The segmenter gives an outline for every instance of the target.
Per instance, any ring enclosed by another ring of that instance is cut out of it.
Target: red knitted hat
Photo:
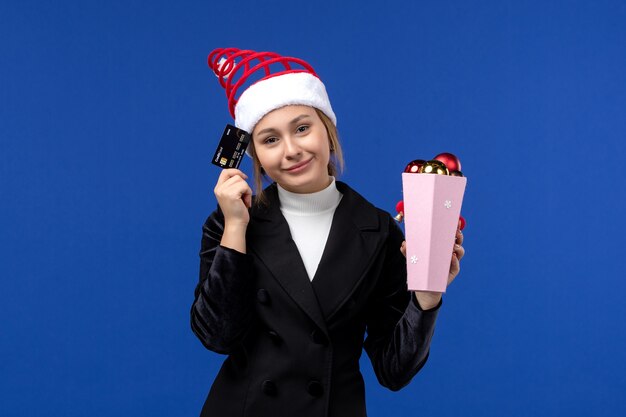
[[[208,55],[208,64],[218,78],[220,83],[225,89],[228,100],[229,110],[235,121],[236,126],[250,133],[261,118],[272,110],[289,105],[306,105],[319,109],[329,117],[336,126],[337,122],[324,85],[310,65],[301,59],[290,57],[284,57],[272,52],[258,52],[233,48],[217,48]]]

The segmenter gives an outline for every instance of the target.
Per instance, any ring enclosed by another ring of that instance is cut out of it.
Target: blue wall
[[[378,387],[367,359],[362,360],[371,416],[626,416],[626,353],[624,255],[624,172],[626,123],[626,5],[623,1],[520,1],[312,2],[240,0],[236,2],[109,1],[105,2],[0,2],[0,416],[196,416],[223,357],[205,350],[190,331],[188,314],[196,282],[201,224],[216,204],[212,191],[219,169],[208,163],[224,124],[230,122],[224,93],[206,66],[206,55],[215,47],[230,46],[278,52],[308,59],[326,83],[337,115],[348,165],[342,178],[380,207],[392,211],[401,194],[400,173],[407,161],[449,150],[460,156],[469,180],[462,213],[468,221],[462,273],[446,293],[428,364],[407,388],[394,394]]]

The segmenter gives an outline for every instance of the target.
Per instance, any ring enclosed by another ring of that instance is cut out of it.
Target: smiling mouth
[[[313,158],[312,158],[308,160],[291,167],[284,170],[291,172],[292,171],[294,171],[307,165]]]

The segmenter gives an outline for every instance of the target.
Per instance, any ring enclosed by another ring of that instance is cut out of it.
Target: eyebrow
[[[291,125],[295,124],[303,119],[308,118],[311,116],[307,114],[301,114],[290,121],[289,124]],[[276,129],[272,127],[264,129],[257,133],[257,135],[261,135],[265,133],[274,132],[276,131]]]

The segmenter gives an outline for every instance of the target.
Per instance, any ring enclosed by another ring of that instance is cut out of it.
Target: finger
[[[464,236],[461,230],[459,229],[458,228],[456,232],[455,243],[461,245],[463,244]]]
[[[403,241],[401,245],[401,246],[400,250],[402,254],[406,257],[406,241]]]
[[[251,203],[251,191],[247,185],[248,184],[242,183],[234,185],[225,190],[222,190],[216,194],[218,203],[223,211],[229,211],[241,205],[243,205],[250,209],[248,203]]]
[[[228,178],[224,181],[217,184],[214,190],[215,194],[220,196],[223,195],[232,195],[233,189],[238,190],[243,186],[249,188],[248,184],[243,178],[238,175],[233,176]],[[238,197],[242,196],[240,193]]]
[[[227,187],[233,184],[242,183],[247,183],[245,178],[244,178],[239,175],[234,175],[225,179],[225,180],[218,186]]]
[[[463,246],[455,244],[453,252],[454,256],[455,254],[456,256],[459,261],[462,259],[465,254],[465,250]]]
[[[245,205],[247,208],[251,208],[251,204],[252,194],[250,189],[248,187],[248,190],[242,197],[243,200]]]
[[[448,281],[448,285],[452,282],[459,273],[460,271],[460,264],[459,260],[456,255],[456,253],[453,253],[451,261],[450,270]]]
[[[220,191],[219,196],[223,196],[232,199],[244,199],[245,196],[251,197],[252,193],[250,186],[242,179],[238,177],[233,177],[226,182],[221,188]]]
[[[225,182],[229,179],[235,176],[239,176],[245,180],[249,177],[242,171],[238,169],[232,168],[228,168],[230,169],[223,169],[218,178],[217,185],[219,185]]]
[[[457,253],[453,253],[451,259],[450,269],[450,273],[457,274],[460,269],[460,263],[457,255],[455,254]]]

